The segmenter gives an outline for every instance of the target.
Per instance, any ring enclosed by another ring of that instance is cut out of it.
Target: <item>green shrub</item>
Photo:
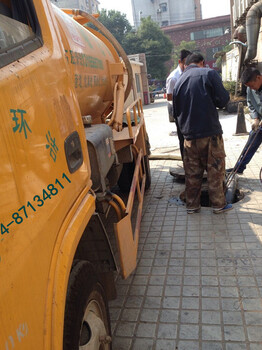
[[[229,92],[230,96],[233,96],[235,93],[236,82],[234,81],[223,81],[224,88]]]

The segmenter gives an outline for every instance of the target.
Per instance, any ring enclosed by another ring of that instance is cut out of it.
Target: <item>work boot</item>
[[[219,214],[229,211],[229,210],[233,209],[233,208],[232,204],[226,204],[223,208],[215,209],[213,209],[213,213],[215,214]]]
[[[187,209],[187,214],[190,214],[199,213],[201,210],[200,206],[199,208],[191,209]]]

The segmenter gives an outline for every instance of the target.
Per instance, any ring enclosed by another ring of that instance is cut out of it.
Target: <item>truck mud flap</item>
[[[145,187],[146,175],[143,171],[144,167],[142,167],[143,157],[142,149],[140,149],[136,160],[136,164],[127,204],[125,212],[125,216],[121,220],[114,224],[114,228],[119,251],[120,257],[120,264],[122,276],[125,279],[133,272],[136,267],[137,253],[141,220],[142,216],[143,201],[144,197]],[[132,211],[135,197],[136,193],[138,200],[138,206],[134,232],[133,232],[131,220],[132,218]]]

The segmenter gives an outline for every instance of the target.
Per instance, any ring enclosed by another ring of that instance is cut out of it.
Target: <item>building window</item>
[[[139,75],[137,72],[135,75],[136,85],[137,93],[140,93],[141,92],[141,88]]]
[[[207,48],[206,53],[206,61],[210,61],[214,60],[214,57],[213,57],[215,53],[221,51],[222,49],[222,48],[220,45],[219,47]]]
[[[160,2],[159,7],[162,13],[163,12],[167,12],[167,3],[161,3]]]
[[[218,27],[220,28],[215,28],[209,29],[193,32],[190,33],[190,39],[193,40],[199,40],[203,39],[208,38],[219,36],[221,36],[224,34],[223,27]]]
[[[161,24],[162,27],[168,26],[168,21],[162,21]]]

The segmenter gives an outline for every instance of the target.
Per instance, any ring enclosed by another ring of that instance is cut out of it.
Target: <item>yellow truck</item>
[[[109,32],[92,16],[80,10],[60,10],[47,0],[0,0],[0,133],[1,168],[0,173],[1,218],[0,255],[0,313],[1,317],[0,350],[25,349],[49,350],[102,349],[112,349],[107,300],[115,297],[115,277],[118,270],[125,279],[135,268],[144,192],[150,185],[150,171],[148,159],[148,147],[141,100],[135,100],[126,110],[123,104],[132,91],[132,68],[123,50]],[[107,219],[114,214],[116,218],[114,223],[115,239],[117,245],[118,267],[105,226]],[[125,202],[113,190],[117,184],[129,194]],[[133,205],[136,201],[137,205],[134,225],[132,221]],[[96,31],[87,23],[96,25]]]

